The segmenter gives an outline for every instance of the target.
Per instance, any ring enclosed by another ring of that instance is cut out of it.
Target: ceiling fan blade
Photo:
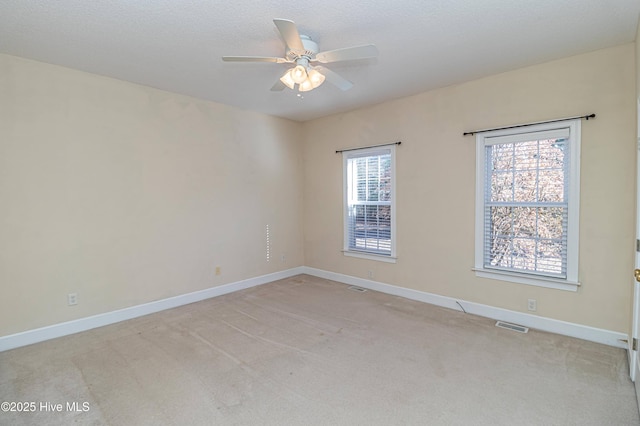
[[[270,57],[248,56],[223,56],[222,59],[223,61],[234,62],[264,62],[283,63],[290,62],[284,58]]]
[[[296,26],[294,22],[289,20],[281,19],[274,19],[273,21],[280,33],[288,48],[292,50],[299,51],[305,50],[303,44]]]
[[[326,80],[338,87],[340,89],[344,91],[348,90],[353,87],[353,83],[341,76],[337,73],[327,68],[320,66],[314,68],[325,76]]]
[[[318,53],[315,58],[315,61],[322,63],[326,63],[351,60],[374,58],[378,56],[378,51],[374,44],[351,47],[332,50]]]
[[[270,90],[273,91],[280,91],[284,90],[286,86],[283,82],[278,79],[274,85],[272,86]]]

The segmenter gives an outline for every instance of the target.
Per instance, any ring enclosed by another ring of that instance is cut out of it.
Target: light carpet
[[[497,328],[491,320],[372,291],[357,292],[340,283],[303,275],[82,333],[0,353],[0,401],[37,403],[35,412],[0,412],[0,425],[22,425],[318,425],[640,425],[633,384],[629,379],[625,350],[534,330],[524,334]],[[43,410],[41,403],[62,404],[62,412]]]

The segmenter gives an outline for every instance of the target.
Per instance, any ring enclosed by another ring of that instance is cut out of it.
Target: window
[[[476,233],[476,252],[475,269],[478,276],[575,291],[578,284],[578,252],[580,119],[561,123],[551,123],[477,134]]]
[[[344,174],[344,251],[345,255],[395,262],[395,184],[394,180],[395,158],[395,145],[387,147],[355,150],[343,152]]]

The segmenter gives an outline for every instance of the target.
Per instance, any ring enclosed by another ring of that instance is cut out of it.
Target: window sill
[[[534,276],[526,274],[520,274],[512,272],[493,270],[478,268],[473,268],[477,277],[492,279],[542,287],[576,292],[581,283],[553,278],[552,277]]]
[[[343,250],[343,254],[346,256],[359,258],[390,263],[396,263],[397,257],[386,256],[363,252]]]

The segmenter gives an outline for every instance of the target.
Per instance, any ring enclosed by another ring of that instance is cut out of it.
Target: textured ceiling
[[[327,0],[321,2],[304,0],[205,1],[191,0],[1,0],[0,5],[0,52],[90,72],[238,107],[301,121],[356,108],[521,67],[633,41],[640,11],[640,0]],[[308,35],[319,44],[320,51],[371,43],[379,47],[378,59],[328,65],[356,85],[345,93],[327,83],[299,98],[295,91],[271,92],[270,88],[286,68],[286,64],[221,62],[222,55],[284,56],[284,47],[273,23],[272,18],[295,20],[301,34]]]

